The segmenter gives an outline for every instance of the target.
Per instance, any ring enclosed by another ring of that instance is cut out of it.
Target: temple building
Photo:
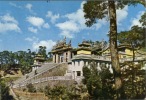
[[[96,65],[98,69],[101,70],[101,68],[99,67],[103,66],[104,63],[104,66],[111,68],[111,63],[110,59],[105,58],[101,56],[99,58],[99,54],[96,52],[94,51],[99,50],[101,50],[102,42],[99,42],[98,45],[98,47],[96,43],[92,43],[89,41],[85,41],[85,40],[80,44],[77,45],[79,46],[72,51],[76,52],[76,56],[75,54],[69,63],[68,61],[68,69],[66,75],[68,76],[72,76],[76,81],[81,80],[81,79],[83,76],[83,72],[82,70],[84,66],[86,66],[90,67],[90,66],[94,61],[95,67]],[[97,46],[96,48],[94,47]]]
[[[126,58],[131,58],[133,55],[132,47],[129,45],[124,44],[120,44],[118,47],[118,51],[119,59]],[[108,47],[102,50],[102,56],[110,57],[110,50],[109,45]]]
[[[37,54],[34,59],[34,64],[32,66],[32,71],[33,71],[39,68],[40,66],[41,68],[41,66],[45,61],[45,57],[44,59],[43,55],[41,55]]]
[[[66,43],[66,39],[65,37],[62,41],[58,41],[56,45],[54,46],[53,47],[52,51],[51,52],[53,55],[53,63],[58,63],[67,62],[71,60],[72,56],[72,51],[71,53],[72,49],[71,42],[70,40],[68,44]]]
[[[53,56],[53,63],[62,63],[64,62],[68,64],[68,68],[65,75],[68,76],[72,76],[76,81],[81,79],[83,76],[83,72],[82,70],[84,66],[86,66],[90,67],[90,66],[94,61],[95,66],[100,70],[103,68],[101,67],[106,67],[110,69],[111,72],[113,72],[111,64],[111,60],[109,44],[105,41],[100,41],[102,42],[97,41],[95,42],[83,40],[83,42],[79,44],[77,48],[72,48],[71,44],[71,40],[67,45],[66,40],[66,38],[63,39],[65,40],[59,41],[58,41],[56,45],[53,48],[51,52],[52,52]],[[120,60],[127,58],[132,58],[132,48],[131,50],[130,46],[121,44],[121,45],[118,46],[118,51]]]

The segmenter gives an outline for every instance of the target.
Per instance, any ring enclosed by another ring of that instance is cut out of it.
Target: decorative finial
[[[71,39],[68,44],[70,47],[71,45]]]

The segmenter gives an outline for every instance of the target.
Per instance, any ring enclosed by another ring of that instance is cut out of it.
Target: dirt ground
[[[44,95],[46,94],[40,93],[36,92],[38,93],[30,93],[21,91],[14,89],[12,90],[14,91],[16,95],[19,100],[48,100],[48,98]]]

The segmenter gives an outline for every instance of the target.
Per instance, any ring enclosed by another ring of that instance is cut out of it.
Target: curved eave
[[[83,50],[91,51],[91,48],[87,48],[81,47],[79,48],[77,48],[76,51]]]
[[[118,49],[125,48],[131,49],[133,48],[129,45],[120,45],[119,44]]]
[[[69,48],[63,48],[55,50],[50,51],[53,53],[54,53],[67,50],[72,50],[72,47],[67,47]]]
[[[92,48],[92,50],[90,51],[95,52],[93,51],[97,52],[95,51],[101,51],[103,49],[99,48]]]
[[[54,49],[57,49],[65,47],[71,47],[68,45],[61,45],[59,46],[58,46]]]
[[[91,44],[87,43],[80,43],[82,44],[78,44],[78,46],[91,46]]]

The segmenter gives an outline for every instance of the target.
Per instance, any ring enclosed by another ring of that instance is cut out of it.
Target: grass
[[[5,77],[1,79],[3,80],[7,83],[12,81],[13,80],[14,81],[18,79],[20,77]]]

